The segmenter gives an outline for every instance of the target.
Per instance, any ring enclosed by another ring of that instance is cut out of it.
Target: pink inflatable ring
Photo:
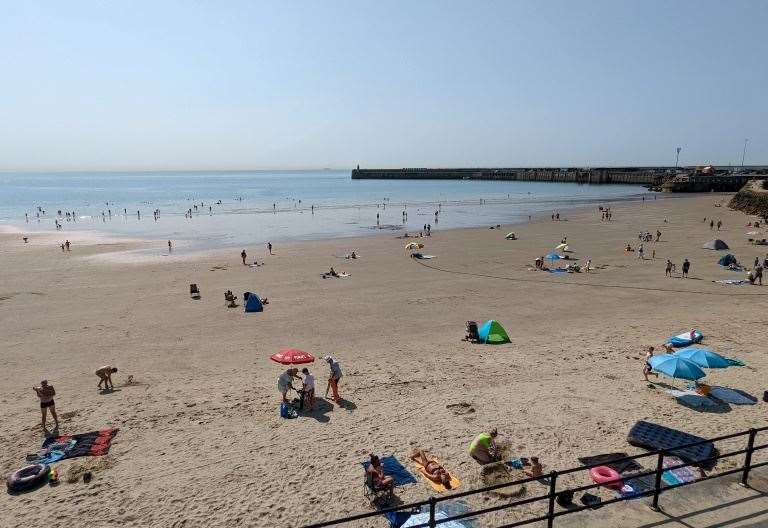
[[[598,466],[593,468],[589,472],[590,476],[595,483],[603,485],[609,488],[618,490],[623,487],[623,482],[621,481],[621,477],[619,473],[607,466]]]

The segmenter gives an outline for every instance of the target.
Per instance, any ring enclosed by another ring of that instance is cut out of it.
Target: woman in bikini
[[[394,477],[385,475],[382,463],[377,455],[370,454],[370,463],[366,471],[370,477],[371,484],[374,490],[383,490],[394,486]]]
[[[416,448],[411,454],[410,458],[423,466],[425,475],[432,481],[442,485],[447,489],[451,489],[450,476],[446,470],[434,459],[430,459],[422,449]]]

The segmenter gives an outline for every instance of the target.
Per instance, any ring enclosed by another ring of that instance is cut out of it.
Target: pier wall
[[[533,181],[599,184],[615,183],[654,186],[660,185],[665,177],[671,176],[675,169],[670,167],[629,167],[625,168],[477,168],[439,169],[417,168],[391,169],[353,169],[351,179],[459,179],[482,180]]]

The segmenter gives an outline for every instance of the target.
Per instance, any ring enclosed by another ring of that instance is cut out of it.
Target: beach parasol
[[[693,362],[675,355],[663,355],[650,358],[649,362],[653,370],[671,377],[693,381],[703,378],[705,374],[701,368]]]
[[[306,364],[314,362],[315,359],[313,355],[307,352],[297,349],[291,348],[289,349],[283,349],[270,357],[271,360],[284,365]]]
[[[689,347],[677,351],[673,355],[686,359],[703,368],[725,368],[733,365],[731,361],[709,349],[705,348]]]
[[[562,259],[563,257],[558,254],[554,253],[549,253],[551,254],[547,254],[544,258],[545,258],[552,261]]]

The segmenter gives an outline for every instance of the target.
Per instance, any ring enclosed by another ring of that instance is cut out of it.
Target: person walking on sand
[[[169,253],[172,252],[172,244],[171,240],[168,240],[167,245],[168,243],[168,247]]]
[[[654,355],[654,346],[649,346],[644,359],[643,373],[645,381],[649,383],[648,375],[652,373],[652,367],[650,361],[650,360]],[[653,373],[657,377],[658,377],[658,373]]]
[[[327,355],[321,358],[329,364],[329,377],[325,395],[327,397],[329,390],[332,390],[333,396],[333,400],[338,404],[341,400],[338,391],[338,384],[342,376],[342,371],[339,363],[336,359],[329,355]]]
[[[667,259],[666,263],[665,272],[665,276],[668,277],[672,277],[672,271],[673,265],[670,259]]]
[[[718,220],[716,225],[717,227],[717,231],[719,232],[721,230],[722,222],[721,220]]]
[[[272,248],[273,247],[271,243],[272,242],[268,242],[267,244],[267,248],[270,255],[273,255]]]
[[[50,410],[55,423],[55,430],[58,430],[59,424],[54,402],[55,390],[53,386],[48,384],[48,380],[42,380],[40,386],[33,387],[40,401],[40,405],[42,416],[42,426],[44,431],[47,431],[46,425],[47,419],[47,411]]]
[[[498,432],[494,427],[490,432],[478,434],[472,441],[469,448],[469,454],[474,460],[483,465],[497,461],[499,458],[498,448],[495,442]]]
[[[69,240],[66,240],[64,246],[65,244],[66,251],[70,251],[70,244]]]
[[[246,263],[247,253],[243,248],[240,255],[244,266]]]
[[[682,277],[684,278],[688,278],[688,275],[690,267],[690,263],[688,259],[687,258],[683,260],[682,267]]]
[[[710,229],[711,231],[714,227],[714,221],[712,220],[710,220],[709,227],[710,225]]]
[[[111,375],[118,372],[118,368],[107,365],[101,367],[94,372],[100,378],[97,388],[101,389],[104,383],[104,390],[113,390],[114,386]]]
[[[762,285],[763,267],[759,265],[754,268],[754,276],[755,282],[759,282],[758,283],[761,287]]]

